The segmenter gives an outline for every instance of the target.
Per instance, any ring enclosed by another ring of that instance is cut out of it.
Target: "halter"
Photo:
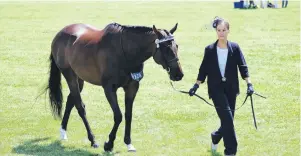
[[[174,36],[173,35],[169,35],[171,36],[168,36],[162,39],[156,39],[155,42],[158,49],[160,46],[159,44],[167,41],[174,40]]]
[[[174,36],[172,35],[165,37],[161,39],[157,39],[155,40],[156,48],[155,54],[152,56],[155,56],[158,50],[159,52],[160,48],[160,43],[166,42],[169,41],[174,40]],[[178,61],[178,58],[176,57],[170,60],[165,60],[167,64],[167,66],[170,62],[177,61]],[[166,69],[168,73],[170,72],[170,68],[168,66],[167,69]]]

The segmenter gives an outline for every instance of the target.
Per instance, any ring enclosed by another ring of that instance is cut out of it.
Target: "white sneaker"
[[[61,127],[60,130],[60,136],[61,140],[67,140],[68,138],[67,139],[67,134],[65,130]]]
[[[135,147],[131,144],[128,144],[126,145],[128,149],[128,152],[136,152],[136,151]]]
[[[211,146],[211,150],[214,151],[216,151],[218,146],[218,144],[213,144],[212,142]]]

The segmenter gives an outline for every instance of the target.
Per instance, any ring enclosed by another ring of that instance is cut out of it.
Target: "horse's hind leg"
[[[68,113],[67,115],[65,110],[64,119],[66,115],[66,120],[64,121],[63,119],[62,123],[62,127],[64,123],[65,124],[67,125],[67,122],[70,115],[71,110],[75,105],[76,109],[77,107],[78,113],[82,119],[86,128],[88,136],[89,141],[90,139],[91,145],[95,148],[97,148],[99,145],[95,142],[95,138],[92,132],[87,119],[86,116],[85,106],[81,98],[80,92],[82,88],[83,82],[80,82],[83,80],[80,80],[71,68],[63,70],[62,71],[62,72],[67,81],[70,90],[70,94],[68,96],[67,104],[69,107],[67,106],[66,105],[66,110],[68,108],[67,113]]]
[[[66,140],[67,140],[67,133],[66,135],[67,126],[70,114],[74,106],[74,102],[73,102],[71,97],[72,97],[70,93],[67,99],[65,111],[61,125],[62,126],[60,130],[61,135],[61,139]],[[78,83],[80,92],[82,91],[84,83],[84,81],[79,78],[78,79]]]

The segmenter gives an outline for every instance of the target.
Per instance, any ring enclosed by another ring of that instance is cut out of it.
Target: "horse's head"
[[[176,43],[172,34],[176,31],[177,27],[177,23],[170,31],[158,29],[157,30],[154,24],[153,27],[153,31],[157,34],[157,38],[155,42],[157,47],[156,48],[155,52],[153,54],[153,58],[155,62],[163,66],[164,69],[166,69],[172,81],[177,81],[181,80],[184,75],[181,67],[179,59],[177,54],[178,50],[178,46]]]

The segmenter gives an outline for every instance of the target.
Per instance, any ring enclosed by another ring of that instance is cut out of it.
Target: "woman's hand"
[[[251,96],[254,92],[253,86],[252,83],[248,83],[247,86],[247,95]]]
[[[199,87],[199,86],[196,82],[191,89],[189,91],[189,95],[192,96],[193,96]]]

